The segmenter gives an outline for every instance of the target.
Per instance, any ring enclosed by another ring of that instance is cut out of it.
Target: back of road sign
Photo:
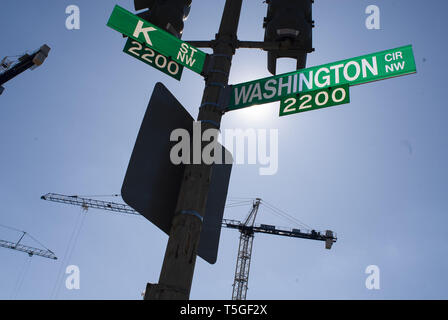
[[[180,128],[186,129],[192,137],[193,127],[193,118],[162,83],[157,83],[155,87],[142,123],[133,151],[122,187],[121,193],[124,201],[130,206],[145,217],[163,231],[169,235],[177,201],[185,165],[173,165],[170,158],[170,149],[178,142],[170,142],[171,131]],[[219,165],[215,164],[212,171],[212,175],[205,215],[202,228],[198,250],[198,255],[209,263],[216,263],[222,220],[232,165],[228,164]],[[223,147],[223,155],[229,152]]]

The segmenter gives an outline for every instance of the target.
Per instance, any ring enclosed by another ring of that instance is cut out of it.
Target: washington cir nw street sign
[[[278,101],[288,97],[294,94],[321,90],[332,87],[337,87],[343,85],[347,85],[352,86],[379,80],[411,74],[416,72],[416,67],[411,44],[394,49],[379,52],[345,60],[299,70],[283,74],[238,84],[232,86],[231,93],[230,102],[227,110],[235,110],[250,106]]]

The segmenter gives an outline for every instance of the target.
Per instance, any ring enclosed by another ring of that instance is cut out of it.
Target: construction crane
[[[0,96],[4,89],[3,84],[12,79],[18,75],[22,73],[28,69],[34,69],[43,64],[43,63],[47,57],[50,50],[50,47],[45,44],[32,54],[25,53],[16,60],[10,60],[10,58],[16,58],[14,57],[4,57],[0,62]]]
[[[282,236],[299,238],[312,240],[325,241],[325,249],[330,249],[337,240],[336,233],[326,229],[325,233],[314,230],[291,229],[289,230],[271,225],[263,224],[254,224],[260,205],[263,204],[272,210],[273,206],[265,202],[261,198],[257,198],[252,202],[252,207],[245,221],[243,222],[237,220],[223,219],[222,223],[222,227],[240,230],[240,236],[239,246],[233,287],[232,300],[245,300],[247,293],[251,258],[254,235],[256,233],[262,233]],[[140,215],[133,209],[125,204],[121,204],[108,201],[96,200],[78,196],[70,196],[52,193],[41,196],[41,199],[56,202],[79,206],[86,210],[89,208],[94,208],[134,215]],[[283,215],[287,215],[283,211]]]
[[[252,252],[254,233],[262,233],[290,237],[322,241],[325,241],[325,249],[331,249],[333,244],[338,239],[332,231],[328,230],[324,233],[314,230],[306,230],[294,229],[288,230],[271,225],[263,224],[255,224],[255,220],[260,206],[263,202],[260,198],[256,198],[252,203],[252,207],[245,221],[241,222],[236,220],[223,219],[222,226],[229,228],[238,229],[240,233],[240,237],[238,253],[233,287],[232,300],[246,300],[248,285],[250,267]],[[267,208],[272,205],[266,204]]]
[[[140,215],[139,213],[129,206],[125,204],[121,204],[117,203],[86,198],[77,196],[70,196],[52,193],[49,193],[40,197],[42,198],[40,199],[49,201],[62,203],[79,206],[86,210],[89,208],[94,208],[123,213],[134,215]]]
[[[0,240],[0,247],[2,247],[23,252],[27,253],[30,257],[34,255],[55,260],[57,259],[56,255],[50,250],[46,248],[38,241],[26,232],[25,231],[21,231],[11,228],[4,226],[5,227],[22,233],[21,237],[20,238],[17,242],[8,241],[4,240]],[[44,247],[46,249],[41,249],[29,246],[24,245],[20,243],[26,235],[27,235]]]

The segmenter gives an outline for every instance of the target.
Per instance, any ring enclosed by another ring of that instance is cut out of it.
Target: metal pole
[[[203,218],[205,211],[211,176],[211,166],[204,164],[192,164],[186,166],[177,204],[176,212],[173,221],[158,284],[148,284],[146,289],[145,300],[185,300],[189,298]],[[228,84],[229,73],[231,68],[231,63],[237,43],[237,32],[242,4],[242,0],[226,0],[225,6],[218,34],[216,36],[215,44],[211,58],[209,71],[206,77],[206,82],[198,118],[201,123],[201,132],[211,128],[219,128],[223,113],[217,105],[223,88]]]

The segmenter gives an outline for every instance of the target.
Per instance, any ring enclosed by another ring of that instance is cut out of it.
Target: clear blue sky
[[[314,53],[308,56],[308,67],[410,44],[413,45],[418,74],[352,87],[350,104],[278,118],[278,102],[229,113],[224,116],[222,128],[275,128],[279,130],[279,170],[275,176],[260,176],[256,165],[234,166],[228,197],[261,197],[317,229],[333,229],[340,239],[329,252],[321,242],[262,235],[255,236],[248,295],[249,299],[360,299],[447,298],[447,208],[448,161],[446,88],[446,14],[448,7],[445,1],[319,0],[314,3]],[[1,0],[0,56],[21,54],[47,43],[52,49],[45,64],[10,81],[0,99],[0,174],[1,224],[28,231],[58,255],[58,262],[33,256],[27,273],[21,278],[21,271],[29,258],[25,254],[0,247],[0,298],[49,299],[80,212],[80,208],[40,200],[40,195],[50,192],[66,194],[95,195],[119,193],[133,145],[155,82],[162,81],[193,116],[197,116],[203,88],[203,78],[185,69],[181,83],[121,52],[126,39],[105,25],[115,3],[133,11],[133,1],[30,1]],[[81,272],[81,289],[68,291],[61,283],[58,299],[140,299],[147,282],[157,282],[168,237],[143,218],[117,215],[97,210],[89,210],[68,264],[78,265]],[[191,294],[191,299],[231,299],[239,232],[223,229],[218,262],[212,266],[198,258]],[[217,33],[224,0],[194,0],[184,32],[183,40],[209,40]],[[235,56],[229,83],[237,83],[268,76],[265,52],[242,48]],[[238,35],[240,40],[262,40],[266,5],[259,1],[245,0]],[[65,7],[71,4],[79,5],[81,12],[81,30],[68,31],[65,27]],[[366,30],[364,9],[372,3],[381,8],[381,30]],[[381,269],[381,290],[365,289],[365,267],[374,264]],[[294,227],[261,209],[257,222]],[[241,219],[247,214],[249,206],[226,211],[225,217]],[[290,60],[279,63],[279,72],[290,72],[296,66]],[[0,229],[0,239],[12,240],[19,235]],[[23,278],[23,285],[14,293],[17,282]]]

